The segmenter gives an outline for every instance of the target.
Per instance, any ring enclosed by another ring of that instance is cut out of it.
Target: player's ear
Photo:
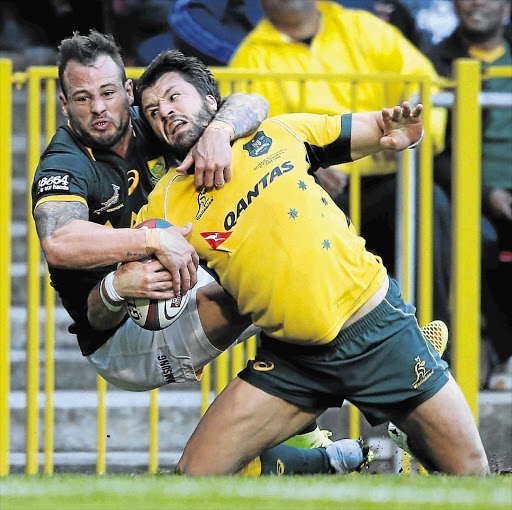
[[[207,94],[206,99],[211,108],[213,112],[217,112],[218,108],[218,105],[216,100],[214,96],[210,95],[208,95]]]
[[[134,87],[132,79],[128,79],[125,84],[125,90],[128,96],[130,106],[133,105],[134,101]]]
[[[59,99],[61,106],[61,110],[62,112],[65,117],[68,117],[67,102],[67,100],[64,94],[64,93],[61,92],[59,95]]]

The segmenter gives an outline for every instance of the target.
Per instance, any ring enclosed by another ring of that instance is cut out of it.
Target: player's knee
[[[474,448],[466,452],[465,459],[463,465],[463,471],[455,474],[467,475],[482,476],[488,475],[490,473],[488,461],[487,457],[484,450],[483,446],[479,445],[475,445]]]
[[[444,453],[441,457],[437,456],[437,461],[432,462],[431,468],[436,471],[451,475],[472,476],[483,476],[489,474],[489,467],[487,458],[484,450],[481,445],[476,444],[472,445],[466,445],[463,449],[459,449]]]

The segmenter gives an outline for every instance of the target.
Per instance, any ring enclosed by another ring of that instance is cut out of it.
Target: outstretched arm
[[[208,188],[221,187],[232,178],[231,159],[231,141],[248,135],[253,132],[268,115],[269,108],[268,101],[261,96],[254,94],[234,93],[227,97],[212,121],[206,129],[201,137],[182,162],[177,171],[185,172],[195,163],[195,183],[197,187],[204,186]]]
[[[399,106],[392,108],[385,108],[380,112],[356,113],[352,115],[351,144],[351,158],[356,160],[382,150],[387,149],[398,151],[410,148],[422,139],[423,127],[421,116],[423,105],[419,104],[411,110],[409,102],[405,101]]]

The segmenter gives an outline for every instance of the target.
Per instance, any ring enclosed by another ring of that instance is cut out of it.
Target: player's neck
[[[132,136],[132,132],[133,132],[131,124],[130,124],[129,128],[120,140],[114,145],[109,149],[113,152],[117,154],[125,160],[127,154]]]

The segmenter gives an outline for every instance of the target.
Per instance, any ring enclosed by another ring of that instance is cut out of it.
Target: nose
[[[164,99],[160,99],[159,102],[159,111],[162,118],[167,118],[170,114],[174,113],[174,108],[173,108],[171,103],[168,101]]]
[[[91,102],[91,111],[96,114],[100,114],[104,112],[106,109],[105,103],[101,98],[97,97]]]

